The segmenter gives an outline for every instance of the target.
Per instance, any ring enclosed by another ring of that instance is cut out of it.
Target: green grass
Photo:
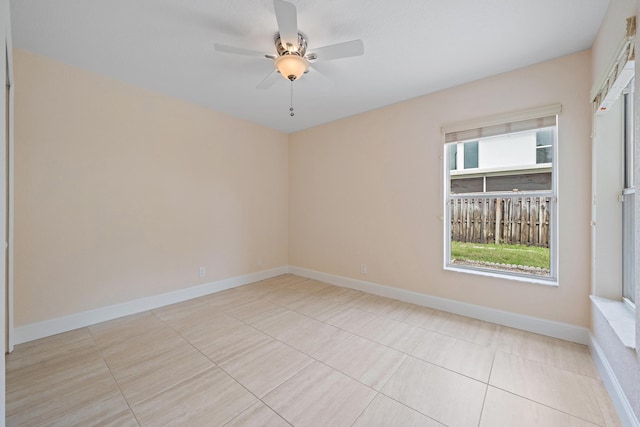
[[[499,263],[511,265],[521,265],[548,269],[550,265],[550,253],[549,248],[521,245],[464,243],[451,241],[451,259]]]

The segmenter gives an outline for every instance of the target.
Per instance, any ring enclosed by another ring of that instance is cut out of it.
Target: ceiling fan
[[[275,49],[276,53],[272,54],[216,43],[214,47],[216,51],[226,53],[260,57],[273,60],[275,68],[256,88],[261,89],[269,89],[278,79],[278,73],[291,82],[300,78],[303,74],[308,72],[311,65],[310,61],[316,62],[364,55],[364,46],[362,40],[354,40],[313,49],[308,54],[307,49],[308,37],[297,29],[297,11],[294,4],[281,0],[274,0],[273,3],[279,32],[275,36]]]

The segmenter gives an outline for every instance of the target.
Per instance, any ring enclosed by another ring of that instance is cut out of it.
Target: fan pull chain
[[[290,102],[290,106],[289,110],[290,112],[290,116],[292,117],[294,116],[293,99],[293,81],[291,81],[290,84],[290,95],[291,93]]]

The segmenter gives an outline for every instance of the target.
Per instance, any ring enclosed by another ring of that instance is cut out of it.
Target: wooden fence
[[[549,229],[549,215],[550,197],[516,197],[490,198],[466,197],[451,199],[451,237],[453,241],[479,243],[495,243],[520,244],[532,246],[549,247],[550,234]]]

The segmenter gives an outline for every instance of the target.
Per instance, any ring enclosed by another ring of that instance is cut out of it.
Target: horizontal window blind
[[[458,142],[472,140],[476,140],[489,137],[517,132],[521,132],[540,128],[556,126],[556,115],[536,118],[481,127],[451,132],[445,134],[445,143]]]
[[[562,110],[562,104],[554,104],[536,108],[465,121],[446,125],[442,127],[443,143],[460,142],[515,132],[525,131],[543,127],[548,127],[556,125],[556,117]]]

